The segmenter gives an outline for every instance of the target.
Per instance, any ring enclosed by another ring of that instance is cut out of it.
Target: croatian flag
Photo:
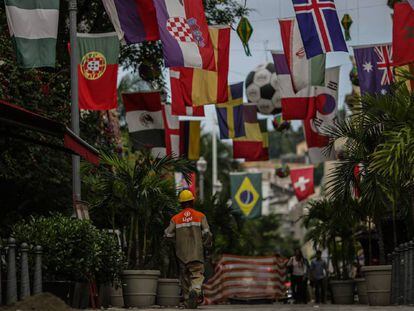
[[[348,52],[348,51],[339,21],[334,0],[292,0],[305,50],[308,59],[309,59],[315,56],[329,52],[340,51]]]
[[[376,46],[354,47],[354,53],[357,66],[360,86],[362,94],[368,93],[375,94],[386,94],[389,92],[390,86],[394,81],[394,76],[393,53],[392,45],[379,45],[381,46]]]
[[[128,44],[140,43],[144,41],[155,41],[160,39],[155,8],[152,0],[102,0],[106,11],[110,18],[120,40]]]
[[[202,0],[154,0],[157,18],[163,49],[164,58],[166,67],[184,67],[197,68],[214,71],[216,70],[214,52],[204,11]]]

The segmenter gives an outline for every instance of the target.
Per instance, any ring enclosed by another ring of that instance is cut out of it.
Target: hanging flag
[[[195,121],[180,121],[180,155],[185,157],[190,160],[194,160],[195,161],[199,159],[200,155],[200,131],[201,133],[200,125],[201,121]]]
[[[414,90],[414,80],[412,79],[407,79],[406,75],[407,75],[408,72],[411,76],[414,76],[414,63],[408,65],[397,67],[395,69],[395,77],[396,81],[405,81],[407,87],[410,92],[413,92]]]
[[[298,201],[302,201],[306,199],[310,196],[315,193],[314,190],[314,167],[312,166],[310,167],[304,168],[290,169],[290,173],[292,184],[294,190]]]
[[[251,52],[249,48],[248,42],[250,39],[253,32],[253,28],[249,21],[246,17],[242,17],[240,20],[236,30],[239,37],[242,43],[245,52],[247,56],[252,56]]]
[[[243,104],[243,114],[244,124],[246,136],[241,137],[233,139],[233,158],[237,158],[244,159],[247,161],[262,161],[267,160],[266,155],[267,154],[263,154],[263,138],[257,118],[257,110],[256,105],[248,104]]]
[[[377,93],[382,94],[388,94],[391,85],[394,81],[394,75],[393,68],[394,70],[393,57],[393,49],[391,45],[370,45],[372,46],[354,47],[354,53],[358,71],[359,83],[362,94],[368,93],[375,94]]]
[[[393,60],[394,66],[400,66],[408,64],[414,62],[414,48],[413,50],[414,42],[414,9],[407,3],[395,3],[394,7],[393,30],[393,48],[394,56]]]
[[[229,99],[227,103],[221,104],[216,105],[217,118],[220,131],[220,138],[223,139],[235,138],[245,136],[244,122],[243,117],[243,81],[229,86]]]
[[[56,46],[58,30],[59,16],[59,0],[51,0],[47,1],[37,0],[5,0],[7,21],[11,38],[16,50],[17,60],[18,65],[23,68],[55,67],[56,57]]]
[[[160,39],[155,8],[152,0],[102,0],[105,9],[118,35],[119,40],[126,42],[128,44],[140,43],[146,41],[155,41]]]
[[[166,153],[167,155],[178,156],[180,155],[180,124],[179,117],[172,114],[171,109],[171,105],[165,104],[163,107],[163,118],[165,130],[165,139]]]
[[[177,109],[182,112],[185,106],[197,106],[209,104],[225,103],[228,99],[228,74],[229,66],[230,26],[209,26],[209,31],[214,50],[215,60],[217,71],[210,71],[206,70],[180,67],[174,67],[170,68],[170,76],[173,112],[175,113]]]
[[[232,209],[236,211],[240,211],[243,217],[249,219],[253,219],[261,216],[262,202],[262,173],[230,173],[231,188],[232,202]]]
[[[271,51],[274,63],[277,76],[277,95],[278,93],[280,98],[279,101],[280,101],[284,98],[288,97],[292,97],[296,96],[293,87],[292,80],[290,72],[285,54],[283,52]],[[281,102],[278,106],[282,106]]]
[[[327,161],[332,161],[336,159],[336,154],[334,148],[328,148],[330,141],[330,137],[322,134],[318,131],[317,126],[317,122],[313,119],[307,119],[303,121],[303,128],[308,150],[308,154],[310,163],[315,164],[323,163]]]
[[[303,43],[296,18],[291,18],[289,19],[283,19],[279,20],[283,47],[292,81],[295,92],[299,92],[300,90],[308,88],[311,86],[323,86],[324,82],[326,61],[326,55],[322,54],[307,60]]]
[[[353,23],[353,21],[350,15],[348,14],[344,14],[343,19],[342,17],[341,23],[344,29],[345,33],[345,37],[346,41],[352,40],[351,39],[350,30],[351,26]]]
[[[78,54],[79,60],[78,70],[79,108],[86,110],[109,110],[117,107],[117,82],[118,70],[119,42],[115,32],[111,33],[95,34],[77,34],[77,45],[76,49]]]
[[[315,164],[335,159],[335,155],[334,150],[325,150],[329,143],[329,137],[325,134],[326,129],[334,126],[337,118],[337,109],[338,91],[340,67],[335,67],[327,70],[325,79],[326,83],[326,87],[314,87],[310,93],[303,91],[299,92],[295,97],[282,99],[283,118],[286,120],[304,120],[304,125],[305,137],[307,142],[309,155],[311,163]]]
[[[269,136],[267,126],[267,119],[261,119],[263,120],[258,120],[262,136],[262,161],[266,161],[269,160]]]
[[[315,56],[329,52],[341,51],[348,52],[348,51],[339,21],[334,0],[292,0],[297,20],[304,46],[307,57],[309,59]]]
[[[196,198],[196,173],[194,172],[190,173],[190,182],[186,181],[183,174],[179,172],[175,172],[174,176],[175,178],[175,184],[176,186],[177,194],[183,190],[186,189],[190,190]]]
[[[203,6],[202,0],[154,0],[159,28],[163,49],[164,58],[166,67],[182,67],[199,68],[209,70],[215,70],[215,63],[213,47],[211,42]]]
[[[153,91],[149,92],[142,92],[122,94],[122,97],[126,112],[126,120],[128,127],[130,138],[136,150],[148,149],[152,149],[153,155],[160,156],[165,155],[165,139],[163,115],[160,92],[158,91]]]

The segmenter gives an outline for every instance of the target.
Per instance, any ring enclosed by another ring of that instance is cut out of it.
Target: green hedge
[[[88,221],[67,217],[60,214],[56,214],[49,217],[42,216],[19,222],[13,228],[13,235],[18,243],[27,242],[33,247],[37,245],[41,245],[43,249],[43,266],[45,279],[50,281],[59,280],[82,282],[95,279],[99,283],[117,282],[123,267],[123,258],[116,238],[113,234],[99,230]]]

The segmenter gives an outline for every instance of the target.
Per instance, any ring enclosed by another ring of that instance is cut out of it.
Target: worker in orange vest
[[[166,238],[175,238],[176,246],[176,256],[178,257],[180,273],[180,277],[186,308],[195,309],[200,301],[202,301],[202,292],[201,288],[204,280],[204,247],[211,247],[212,241],[212,237],[206,217],[204,214],[193,209],[194,197],[193,193],[188,190],[182,190],[179,195],[179,200],[182,210],[172,218],[168,227],[165,231]]]

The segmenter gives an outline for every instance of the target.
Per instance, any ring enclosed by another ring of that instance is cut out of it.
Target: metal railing
[[[30,249],[28,243],[22,243],[18,248],[14,238],[9,238],[5,248],[0,247],[0,305],[5,304],[10,305],[31,295],[42,293],[42,246],[37,246],[33,249],[34,257],[34,265],[33,282],[32,291],[30,285],[29,262],[28,258]],[[2,288],[2,267],[3,269],[2,260],[4,254],[5,265],[7,272],[6,285],[6,289]],[[17,251],[20,251],[20,264],[18,265],[16,261]],[[20,266],[20,283],[18,283],[17,274],[17,267]],[[6,290],[6,297],[5,301],[2,301],[2,290]],[[18,292],[18,284],[21,286]]]
[[[390,256],[392,263],[392,283],[391,300],[394,305],[410,305],[414,304],[414,241],[410,241],[399,245]]]

